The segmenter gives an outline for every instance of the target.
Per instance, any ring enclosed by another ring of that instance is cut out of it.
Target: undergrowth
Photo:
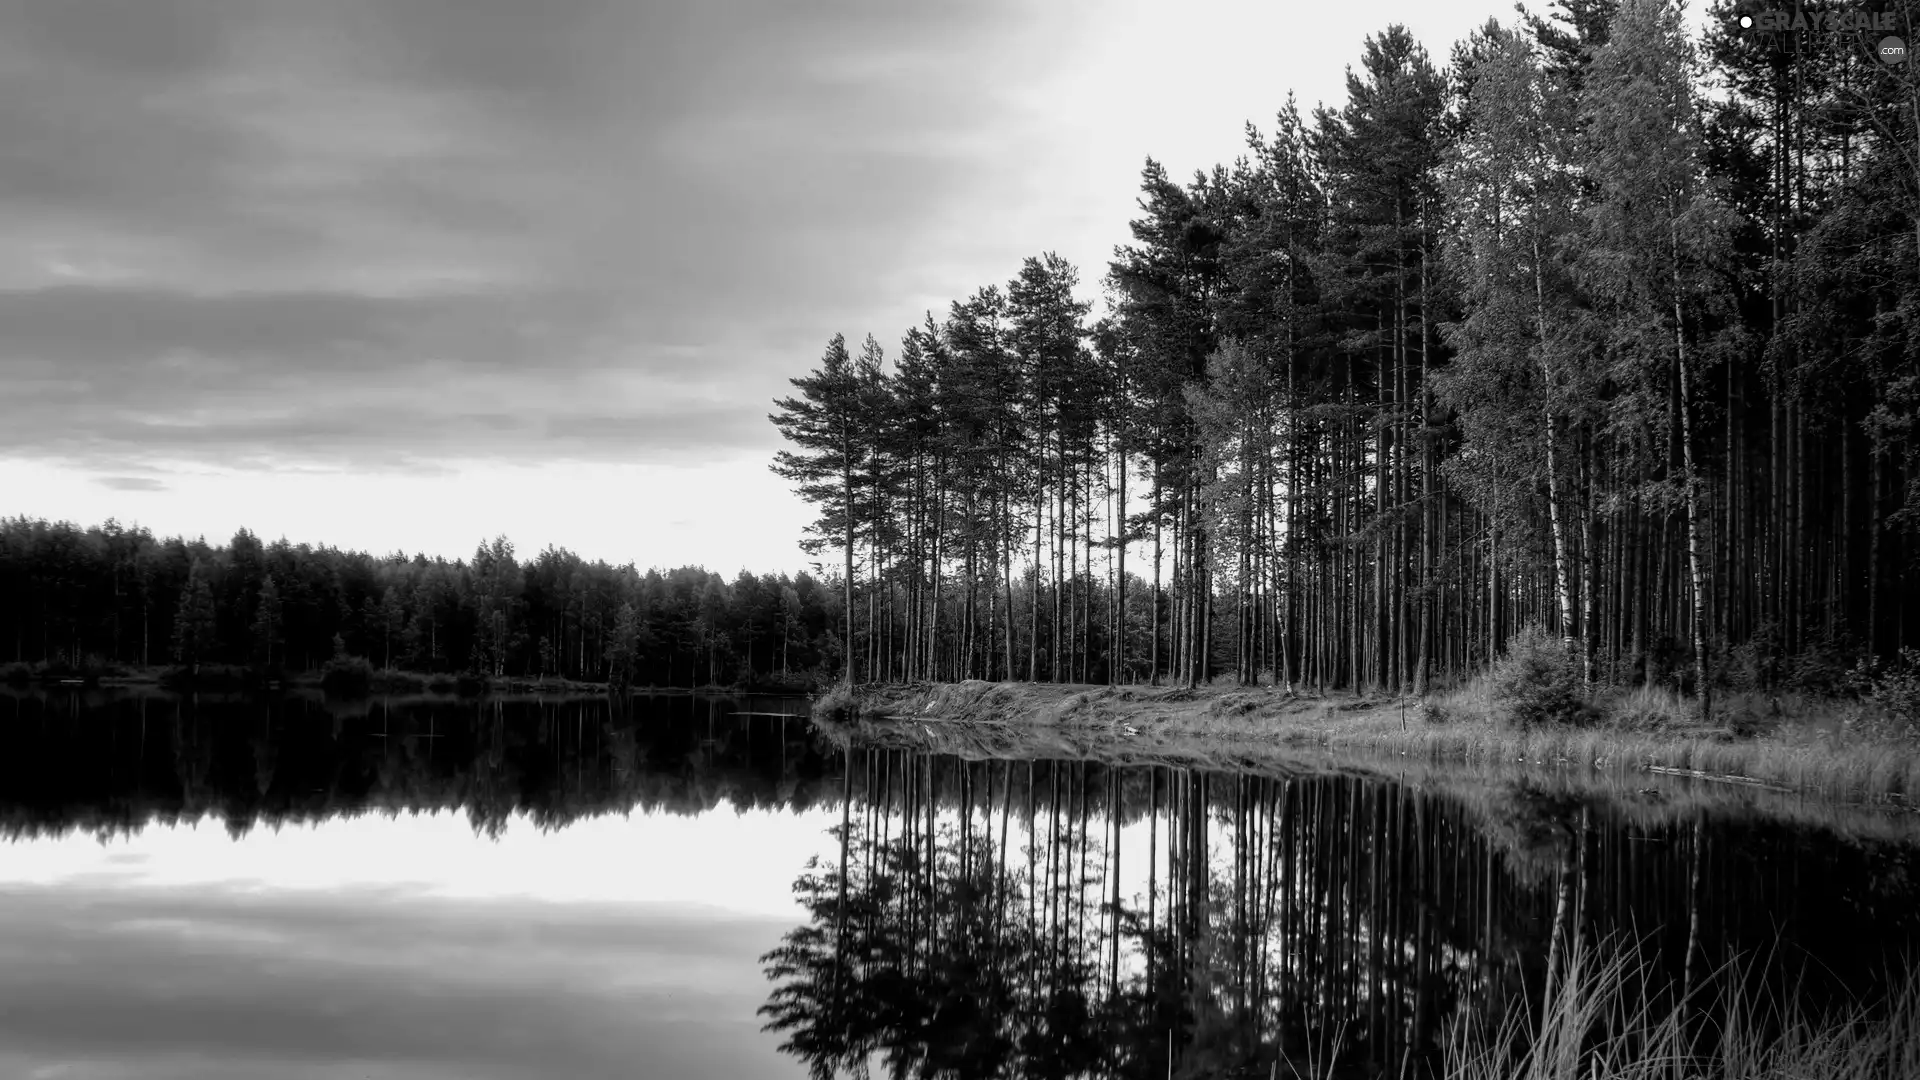
[[[1904,647],[1896,660],[1889,662],[1862,660],[1851,673],[1849,685],[1859,696],[1866,707],[1856,722],[1860,730],[1874,735],[1909,740],[1920,740],[1920,650]]]
[[[1589,722],[1593,716],[1583,691],[1580,673],[1566,644],[1535,624],[1514,635],[1508,642],[1506,654],[1494,663],[1491,674],[1493,697],[1499,720],[1522,729],[1545,724],[1573,724]]]
[[[325,663],[320,683],[326,694],[344,697],[365,697],[372,691],[373,669],[369,661],[362,657],[337,654]]]

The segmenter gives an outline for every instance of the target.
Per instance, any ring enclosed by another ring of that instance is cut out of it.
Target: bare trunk
[[[854,681],[853,625],[854,619],[854,602],[853,598],[854,508],[851,478],[851,439],[848,427],[843,420],[842,431],[843,496],[845,506],[844,537],[844,565],[843,592],[845,620],[844,633],[844,663],[843,682],[850,689]]]
[[[1554,550],[1554,576],[1561,636],[1565,648],[1570,654],[1574,646],[1573,615],[1569,587],[1566,542],[1561,517],[1552,395],[1552,375],[1548,352],[1548,326],[1544,298],[1544,271],[1539,237],[1537,231],[1533,241],[1534,273],[1536,288],[1536,315],[1540,352],[1538,361],[1542,380],[1543,408],[1543,431],[1547,463],[1548,503],[1550,526]]]
[[[1699,495],[1693,450],[1690,419],[1691,381],[1684,337],[1684,317],[1679,291],[1678,248],[1677,235],[1670,226],[1675,259],[1674,274],[1675,297],[1674,303],[1676,354],[1680,394],[1679,413],[1685,481],[1688,536],[1687,541],[1692,594],[1692,641],[1695,654],[1696,681],[1702,720],[1709,720],[1711,713],[1711,689],[1709,681],[1709,664],[1706,646],[1707,598],[1700,557]]]
[[[1015,618],[1013,606],[1013,571],[1012,556],[1016,540],[1011,512],[1011,495],[1003,493],[1001,501],[1004,518],[1005,543],[1001,550],[1003,561],[1003,574],[1005,586],[1005,605],[1004,609],[1005,627],[1005,679],[1009,681],[1016,679],[1015,654]]]
[[[1042,540],[1044,532],[1043,516],[1044,496],[1043,490],[1036,483],[1035,506],[1035,530],[1033,568],[1033,580],[1030,601],[1029,682],[1038,682],[1040,589],[1042,578]]]
[[[1117,561],[1115,605],[1115,642],[1113,647],[1115,675],[1110,682],[1118,682],[1125,671],[1127,630],[1126,619],[1126,556],[1128,533],[1126,511],[1126,497],[1127,465],[1124,431],[1120,439],[1118,467],[1119,471],[1118,518],[1119,529]]]

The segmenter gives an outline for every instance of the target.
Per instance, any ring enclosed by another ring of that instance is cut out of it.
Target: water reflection
[[[1620,934],[1641,943],[1663,995],[1722,988],[1727,958],[1755,957],[1754,979],[1820,1009],[1870,997],[1920,938],[1913,845],[1882,834],[1684,802],[1632,809],[1544,784],[1502,780],[1471,788],[1335,773],[1259,774],[1158,765],[968,757],[907,747],[834,744],[791,718],[801,702],[697,698],[324,701],[60,691],[0,696],[0,824],[12,840],[0,862],[0,1076],[763,1076],[870,1072],[933,1077],[1431,1076],[1453,1023],[1533,1007],[1556,952]]]
[[[1919,932],[1909,847],[1703,811],[1652,824],[1562,791],[1510,784],[1471,800],[1424,793],[1410,785],[1344,775],[1256,776],[1078,762],[973,761],[888,749],[853,752],[838,855],[812,865],[797,887],[808,916],[765,961],[775,987],[763,1012],[817,1078],[876,1064],[893,1076],[1426,1076],[1438,1073],[1446,1028],[1460,1016],[1498,1017],[1539,998],[1551,954],[1581,941],[1631,936],[1660,976],[1654,994],[1686,993],[1736,956],[1761,960],[1752,977],[1818,1007],[1871,996]]]
[[[380,699],[341,703],[301,695],[272,698],[201,694],[189,698],[111,691],[1,695],[0,826],[14,837],[47,831],[125,832],[148,823],[219,815],[233,833],[372,809],[463,811],[478,830],[497,836],[513,813],[525,813],[541,828],[560,827],[584,815],[614,812],[700,813],[726,800],[737,807],[802,809],[837,796],[838,761],[798,722],[775,715],[804,709],[804,701],[774,698],[700,698],[684,695],[615,699]]]
[[[331,711],[318,701],[56,695],[0,699],[0,816],[12,838],[0,858],[0,1077],[296,1078],[783,1077],[795,1071],[754,1013],[766,990],[757,959],[792,925],[789,881],[809,853],[830,847],[839,760],[820,755],[800,722],[742,714],[752,702],[666,698],[610,709],[606,701],[388,702]]]

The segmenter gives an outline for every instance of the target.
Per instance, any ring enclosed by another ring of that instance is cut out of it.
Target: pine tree
[[[776,401],[777,412],[768,417],[796,449],[777,452],[772,469],[779,476],[795,483],[801,496],[820,510],[801,546],[814,556],[836,540],[843,551],[843,683],[851,688],[854,680],[854,603],[856,520],[860,509],[855,479],[865,468],[871,447],[858,373],[848,353],[844,335],[834,335],[817,369],[806,377],[789,380],[801,395]]]
[[[521,634],[514,615],[522,584],[522,573],[514,555],[513,544],[502,535],[478,546],[473,557],[471,597],[477,619],[474,662],[482,672],[498,678],[504,674],[507,657],[514,649]]]
[[[1348,103],[1341,109],[1318,109],[1311,143],[1326,169],[1325,186],[1332,207],[1320,281],[1328,299],[1342,310],[1344,335],[1337,341],[1349,467],[1341,495],[1344,535],[1365,545],[1348,569],[1356,634],[1352,659],[1357,685],[1401,686],[1410,673],[1408,580],[1414,571],[1409,529],[1431,480],[1431,460],[1414,452],[1433,326],[1429,258],[1435,242],[1438,171],[1443,152],[1442,80],[1422,48],[1401,25],[1367,38],[1361,68],[1347,74]]]
[[[267,573],[261,586],[256,613],[250,627],[256,652],[269,667],[273,662],[276,646],[280,644],[284,621],[282,606],[277,586],[272,575]]]
[[[177,610],[173,633],[173,654],[176,662],[188,668],[190,674],[197,675],[200,663],[208,657],[214,648],[215,606],[212,590],[202,571],[202,565],[197,559],[192,566]]]
[[[623,689],[632,682],[638,656],[639,620],[635,606],[630,600],[620,604],[606,652],[609,684]]]
[[[1035,588],[1030,599],[1029,677],[1038,678],[1041,574],[1039,570],[1045,523],[1052,522],[1051,568],[1043,577],[1051,582],[1052,611],[1046,648],[1052,681],[1068,678],[1068,521],[1068,500],[1091,433],[1089,399],[1091,359],[1086,350],[1083,320],[1090,307],[1072,296],[1079,277],[1073,265],[1051,252],[1024,260],[1019,276],[1008,283],[1006,348],[1017,369],[1001,386],[985,388],[986,400],[997,402],[982,413],[979,425],[1001,443],[1011,445],[1011,420],[998,396],[1020,401],[1026,435],[1023,470],[1031,478],[1020,496],[1033,499]],[[987,455],[982,463],[992,468],[1002,459],[1012,462],[1010,454]],[[1053,493],[1052,506],[1045,505],[1049,487]]]
[[[392,664],[392,643],[395,636],[403,633],[406,623],[405,611],[400,588],[390,585],[382,590],[379,612],[379,620],[382,633],[383,657],[383,667],[390,668]]]

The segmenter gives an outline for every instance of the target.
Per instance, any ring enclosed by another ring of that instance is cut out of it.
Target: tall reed
[[[1725,966],[1705,983],[1726,988],[1716,999],[1697,989],[1690,999],[1662,988],[1651,963],[1629,948],[1576,943],[1566,951],[1560,976],[1549,985],[1538,1018],[1514,1014],[1497,1026],[1480,1025],[1462,1015],[1448,1034],[1446,1080],[1913,1080],[1920,1077],[1920,972],[1911,971],[1882,998],[1826,1016],[1812,1015],[1799,1004],[1749,995],[1744,970],[1738,963]]]

